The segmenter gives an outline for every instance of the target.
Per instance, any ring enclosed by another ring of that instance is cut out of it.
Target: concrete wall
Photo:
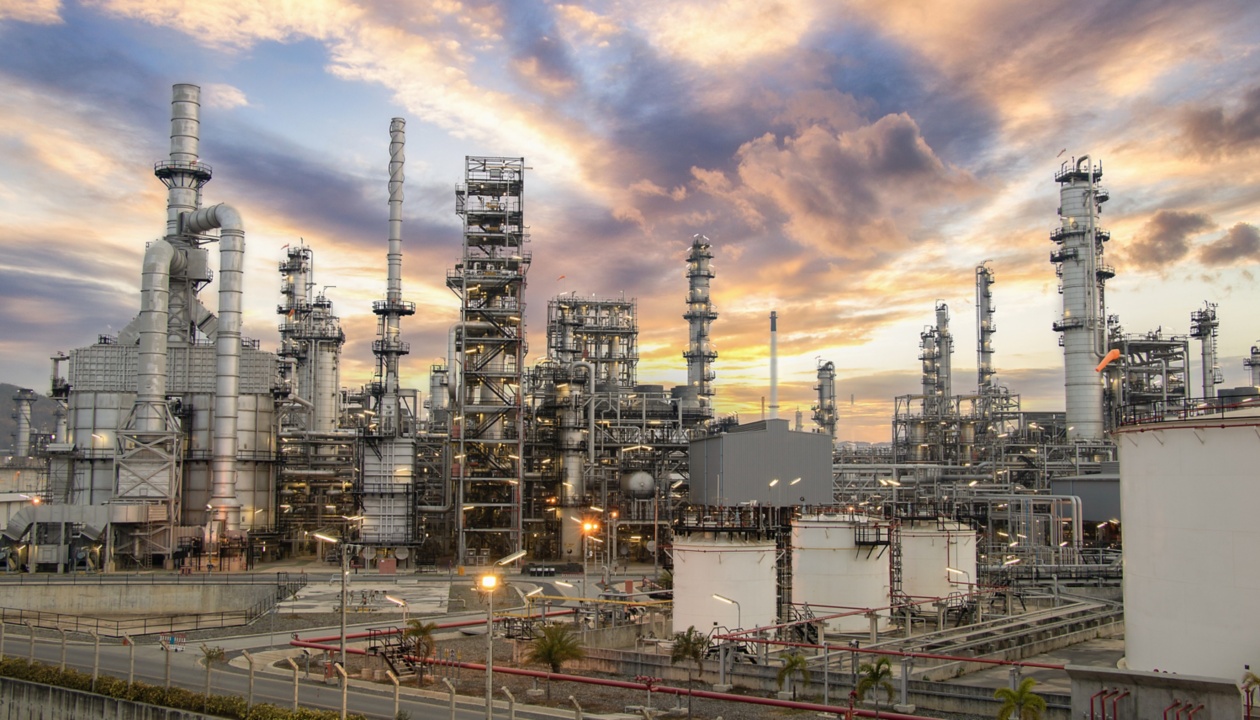
[[[1213,720],[1236,720],[1242,717],[1242,697],[1239,687],[1231,682],[1215,679],[1168,673],[1134,671],[1076,666],[1068,666],[1067,671],[1072,683],[1072,717],[1094,717],[1089,707],[1091,698],[1102,691],[1111,691],[1113,697],[1117,697],[1115,706],[1120,718],[1159,718],[1174,715],[1182,717],[1197,706],[1202,705],[1202,709],[1195,713],[1195,717]],[[1111,711],[1112,702],[1107,700],[1107,712]]]
[[[212,716],[188,711],[165,708],[110,698],[99,695],[8,678],[0,678],[0,704],[5,710],[5,720],[212,720]]]
[[[25,585],[0,583],[0,607],[63,614],[85,615],[93,617],[175,614],[188,615],[246,610],[276,593],[275,585],[190,584],[186,585],[162,584],[37,584]]]

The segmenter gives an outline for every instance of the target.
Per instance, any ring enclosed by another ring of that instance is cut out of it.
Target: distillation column
[[[941,411],[943,415],[951,402],[952,392],[952,371],[951,360],[953,351],[952,336],[949,325],[950,319],[948,306],[943,302],[939,302],[936,306],[936,342],[938,351],[936,393],[939,399]]]
[[[466,157],[465,180],[456,190],[456,213],[463,218],[463,256],[453,272],[448,272],[447,285],[461,300],[461,314],[449,367],[453,398],[451,478],[456,487],[456,531],[458,538],[458,561],[462,564],[505,555],[523,547],[521,500],[524,449],[522,380],[525,343],[523,322],[525,281],[530,259],[523,246],[526,240],[523,210],[524,158]]]
[[[718,356],[711,343],[710,328],[717,316],[710,299],[710,283],[714,276],[711,264],[713,257],[709,240],[703,235],[698,234],[693,237],[693,243],[687,256],[689,285],[687,300],[688,309],[683,316],[689,323],[689,346],[682,356],[687,360],[688,386],[696,391],[701,407],[709,407],[714,392],[711,384],[715,376],[710,366]]]
[[[405,120],[395,117],[390,124],[388,200],[389,213],[387,262],[388,266],[386,299],[373,302],[373,311],[378,317],[378,337],[373,343],[373,352],[376,357],[376,374],[369,390],[373,405],[371,421],[363,435],[359,454],[361,467],[360,492],[363,514],[360,536],[366,542],[393,545],[410,544],[415,538],[414,496],[415,452],[414,408],[408,409],[403,402],[398,369],[400,357],[409,353],[409,344],[401,340],[401,318],[415,314],[415,303],[402,300],[402,213],[405,157]]]
[[[1223,375],[1218,363],[1217,352],[1217,338],[1219,322],[1216,313],[1217,304],[1205,302],[1203,310],[1192,311],[1190,336],[1200,341],[1201,347],[1202,379],[1202,397],[1209,402],[1215,401],[1215,386],[1223,382]]]
[[[1110,235],[1098,226],[1098,215],[1109,194],[1097,184],[1103,174],[1101,164],[1091,166],[1089,155],[1064,164],[1054,178],[1060,185],[1060,226],[1050,237],[1060,248],[1050,255],[1062,282],[1063,312],[1062,319],[1052,325],[1061,335],[1065,364],[1066,412],[1069,440],[1098,440],[1104,435],[1104,387],[1095,368],[1107,351],[1104,289],[1106,280],[1114,275],[1114,271],[1102,262],[1104,244]]]
[[[1260,346],[1254,345],[1250,348],[1250,353],[1248,358],[1244,359],[1244,367],[1250,371],[1250,382],[1253,387],[1260,387]]]
[[[837,417],[834,362],[829,361],[819,363],[817,374],[818,384],[814,387],[818,394],[818,403],[813,408],[813,419],[823,432],[829,435],[834,443],[836,436]]]
[[[976,267],[977,350],[977,394],[984,396],[992,394],[994,389],[993,348],[992,339],[996,329],[994,318],[993,294],[991,289],[994,282],[994,273],[985,263]]]

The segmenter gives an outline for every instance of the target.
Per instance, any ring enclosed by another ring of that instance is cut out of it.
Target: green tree
[[[856,689],[858,700],[864,700],[867,692],[882,689],[885,693],[887,700],[891,702],[895,689],[891,682],[892,673],[891,668],[891,663],[887,657],[881,656],[872,663],[862,663],[859,667],[859,679]],[[873,697],[875,704],[877,717],[880,709],[877,693]]]
[[[436,646],[434,634],[438,627],[436,623],[424,621],[420,619],[409,619],[402,635],[403,649],[417,659],[415,667],[418,688],[422,685],[424,668]]]
[[[1047,707],[1046,701],[1031,690],[1037,682],[1032,678],[1024,678],[1016,689],[1000,688],[995,691],[993,698],[1004,701],[996,716],[998,720],[1040,720]]]
[[[792,694],[792,699],[796,700],[796,684],[795,679],[798,674],[802,677],[804,683],[809,684],[811,677],[807,660],[803,654],[794,651],[783,657],[783,664],[776,676],[777,685],[781,691],[785,680],[789,683],[789,687]]]
[[[550,673],[558,673],[565,662],[585,658],[585,652],[578,638],[567,625],[551,625],[543,628],[541,634],[534,640],[526,657],[526,662],[547,665],[550,671],[547,680],[547,700],[551,701]]]
[[[708,651],[710,643],[709,637],[697,631],[694,626],[689,626],[685,632],[674,633],[670,659],[671,664],[687,661],[693,661],[697,674],[703,673],[703,661]],[[692,695],[689,691],[688,698],[688,718],[692,717]],[[688,672],[688,678],[689,688],[694,683],[690,666]]]

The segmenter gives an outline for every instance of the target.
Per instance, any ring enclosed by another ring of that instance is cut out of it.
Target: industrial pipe
[[[214,409],[212,472],[213,477],[210,506],[213,517],[228,532],[240,531],[241,506],[236,494],[236,478],[237,424],[240,372],[243,276],[245,233],[241,216],[237,210],[227,204],[218,204],[183,216],[183,233],[200,234],[216,228],[220,229],[219,312],[216,342],[216,387]]]
[[[165,430],[164,418],[156,410],[157,404],[165,403],[168,341],[169,295],[169,279],[176,255],[176,249],[166,239],[158,239],[150,243],[146,249],[142,269],[141,307],[138,319],[139,343],[137,357],[135,415],[135,428],[141,432],[159,432]]]
[[[1183,705],[1182,701],[1178,700],[1174,698],[1173,703],[1165,708],[1163,712],[1163,720],[1168,720],[1168,713],[1173,710],[1177,710]],[[1180,711],[1178,710],[1175,717],[1180,715]]]
[[[1127,690],[1120,691],[1117,688],[1118,692],[1111,700],[1112,704],[1112,716],[1114,720],[1119,720],[1120,716],[1118,713],[1118,701],[1131,693]]]

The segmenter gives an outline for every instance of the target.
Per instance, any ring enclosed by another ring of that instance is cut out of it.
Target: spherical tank
[[[1126,661],[1129,669],[1187,674],[1239,681],[1245,663],[1256,667],[1260,621],[1255,602],[1260,593],[1255,550],[1260,547],[1260,526],[1254,518],[1260,503],[1260,487],[1255,478],[1260,463],[1260,437],[1256,432],[1260,411],[1247,409],[1189,420],[1121,427],[1117,433],[1120,464],[1121,518],[1123,524]]]
[[[966,592],[968,583],[974,582],[976,577],[976,557],[975,532],[967,526],[953,522],[933,522],[922,524],[907,524],[901,528],[903,592],[912,598],[944,598],[955,592]]]
[[[636,499],[643,499],[652,497],[655,482],[651,474],[644,471],[636,471],[629,473],[623,473],[621,479],[621,486],[622,492]]]
[[[889,606],[889,554],[885,546],[860,544],[888,539],[888,527],[861,516],[835,515],[806,515],[792,521],[792,603],[810,603],[816,616],[844,613],[849,609],[880,609]],[[869,620],[862,611],[853,615],[827,620],[827,632],[862,632],[869,629]],[[887,626],[886,610],[881,625]]]
[[[693,625],[700,633],[709,633],[715,625],[733,629],[738,627],[751,628],[772,625],[777,621],[776,602],[777,584],[774,540],[710,537],[695,534],[676,538],[673,544],[674,568],[674,603],[673,632],[684,632]],[[740,604],[736,605],[718,600],[713,595],[720,595]]]

